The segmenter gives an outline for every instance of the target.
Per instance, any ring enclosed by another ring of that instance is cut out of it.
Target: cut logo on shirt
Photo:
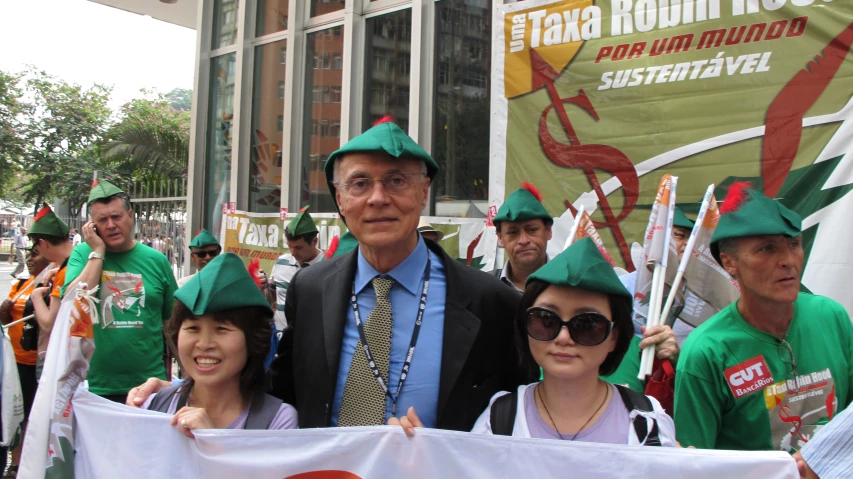
[[[724,373],[727,383],[735,398],[738,399],[742,397],[753,393],[762,389],[766,386],[774,383],[774,380],[765,360],[762,355],[758,355],[741,363],[726,369]]]

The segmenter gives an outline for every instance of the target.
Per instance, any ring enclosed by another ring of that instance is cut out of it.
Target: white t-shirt
[[[622,409],[629,414],[628,428],[626,435],[628,445],[641,445],[631,421],[637,416],[644,416],[647,422],[648,430],[652,428],[652,419],[657,421],[661,445],[667,447],[674,447],[676,439],[674,421],[665,411],[657,399],[647,395],[653,405],[653,411],[648,413],[635,410],[628,412]],[[534,388],[538,383],[519,386],[517,392],[517,405],[512,437],[531,438],[526,412],[526,400],[528,388]],[[503,391],[497,393],[491,398],[489,406],[479,417],[471,431],[477,434],[493,434],[491,426],[491,407],[496,399],[510,393]],[[614,391],[616,395],[615,399],[621,402],[618,392]]]

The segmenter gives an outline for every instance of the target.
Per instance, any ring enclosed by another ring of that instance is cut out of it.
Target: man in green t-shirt
[[[99,311],[100,324],[94,327],[95,350],[87,377],[90,391],[108,399],[123,403],[129,390],[150,377],[165,379],[164,348],[162,322],[171,316],[176,282],[167,258],[162,254],[135,241],[132,236],[133,220],[129,195],[105,180],[94,182],[88,201],[90,220],[82,228],[84,242],[74,249],[68,261],[64,291],[82,282],[92,287],[99,284]]]
[[[804,255],[800,237],[802,220],[795,212],[741,183],[734,183],[720,209],[722,215],[711,243],[712,254],[740,286],[741,298],[698,327],[686,340],[677,366],[674,415],[678,439],[682,445],[716,449],[797,451],[826,423],[853,401],[853,326],[845,309],[829,298],[799,292]]]

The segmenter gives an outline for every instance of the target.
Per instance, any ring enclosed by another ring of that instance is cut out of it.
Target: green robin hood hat
[[[333,238],[325,254],[325,258],[328,259],[346,254],[347,253],[358,247],[358,241],[350,231],[345,232],[342,236]]]
[[[220,243],[217,240],[214,236],[205,229],[201,229],[198,233],[193,239],[189,246],[191,248],[199,248],[213,245],[221,247]]]
[[[721,216],[712,238],[710,247],[712,254],[718,263],[722,264],[719,253],[719,241],[728,239],[749,236],[768,235],[782,235],[793,238],[801,233],[802,219],[799,215],[776,200],[768,198],[760,192],[749,188],[750,184],[746,182],[735,182],[730,187],[726,197],[720,208]]]
[[[308,212],[309,205],[302,208],[296,216],[288,224],[286,228],[291,236],[296,237],[309,233],[319,232],[312,218]]]
[[[324,167],[326,179],[333,198],[335,198],[335,188],[333,184],[334,168],[335,161],[346,154],[359,152],[364,153],[377,152],[384,153],[395,159],[410,158],[421,160],[425,163],[428,177],[433,180],[439,169],[434,159],[398,126],[392,122],[390,117],[385,117],[364,133],[354,138],[329,156]]]
[[[538,190],[530,183],[524,182],[521,187],[511,194],[501,206],[493,220],[496,223],[507,221],[513,222],[526,221],[531,219],[540,218],[544,220],[554,220],[544,207],[542,203],[542,197]]]
[[[69,226],[58,217],[54,213],[49,206],[45,206],[35,215],[35,220],[28,232],[28,235],[36,234],[53,236],[62,238],[63,237],[68,238]]]
[[[92,185],[87,204],[88,205],[97,200],[110,197],[117,194],[124,193],[124,191],[106,180],[95,180]]]
[[[265,308],[271,315],[273,312],[258,285],[251,276],[246,267],[238,256],[232,253],[225,253],[217,256],[195,275],[182,287],[175,292],[174,296],[191,310],[192,314],[197,316],[227,310],[257,306]]]
[[[674,215],[673,226],[680,227],[692,230],[694,226],[694,222],[687,217],[679,207],[675,207],[674,211]]]
[[[603,256],[591,238],[586,237],[575,242],[567,249],[552,259],[527,278],[526,284],[529,285],[531,281],[538,280],[553,285],[571,287],[612,295],[624,296],[628,298],[632,297],[631,293],[623,286],[612,266]]]
[[[349,231],[348,231],[340,237],[338,246],[337,250],[334,254],[334,256],[337,256],[345,254],[357,248],[358,246],[358,241],[354,235]]]

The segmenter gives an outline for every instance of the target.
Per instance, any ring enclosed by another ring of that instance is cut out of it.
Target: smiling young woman
[[[265,375],[264,362],[270,346],[272,311],[261,291],[239,258],[230,252],[216,257],[175,294],[174,312],[164,329],[171,347],[179,361],[186,379],[182,384],[163,389],[151,397],[142,407],[173,414],[172,423],[186,436],[193,437],[192,431],[198,429],[282,429],[295,428],[297,423],[296,412],[293,407],[265,394]]]

